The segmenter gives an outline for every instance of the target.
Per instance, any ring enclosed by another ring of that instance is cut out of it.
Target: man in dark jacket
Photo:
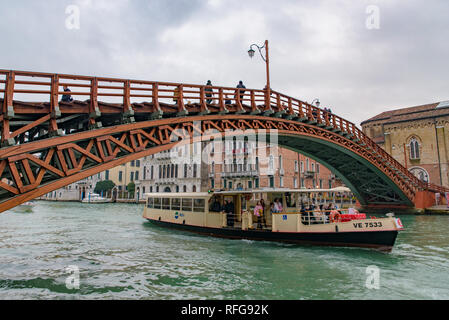
[[[239,80],[239,83],[236,88],[240,89],[239,92],[240,90],[240,101],[242,100],[245,92],[246,91],[241,89],[247,89],[246,88],[241,80],[240,82]]]
[[[233,227],[234,225],[234,205],[233,203],[226,200],[226,203],[224,207],[224,210],[226,214],[227,220],[227,225]]]
[[[213,92],[213,89],[210,87],[206,87],[205,91],[208,92]],[[211,80],[208,80],[206,85],[208,86],[212,86]],[[211,104],[212,100],[213,99],[207,99],[206,102],[207,104]],[[212,98],[212,94],[210,93],[206,93],[206,97],[210,98],[211,96]]]
[[[72,102],[73,100],[73,99],[70,94],[64,94],[62,97],[62,102]],[[64,92],[71,92],[71,90],[66,86],[64,86]]]

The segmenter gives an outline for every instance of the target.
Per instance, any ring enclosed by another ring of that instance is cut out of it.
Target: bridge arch
[[[280,118],[274,119],[270,117],[241,115],[228,115],[225,121],[222,116],[194,116],[182,118],[153,120],[143,123],[127,124],[109,128],[93,130],[84,133],[49,139],[44,147],[42,142],[28,143],[25,154],[20,148],[8,151],[10,162],[18,171],[19,162],[26,161],[30,167],[33,160],[30,154],[40,153],[42,160],[34,160],[34,164],[41,164],[40,169],[46,169],[48,173],[38,186],[27,192],[31,184],[21,186],[25,193],[19,195],[13,183],[9,188],[17,193],[9,192],[4,205],[27,201],[74,182],[119,165],[187,143],[216,140],[224,135],[247,136],[247,131],[267,130],[268,124],[271,134],[277,133],[279,146],[301,153],[323,164],[336,173],[353,192],[362,204],[390,204],[408,206],[413,206],[413,201],[409,199],[410,191],[406,185],[403,191],[382,168],[378,168],[380,163],[353,148],[356,143],[335,133],[330,133],[311,125]],[[214,129],[220,128],[219,134],[191,136],[194,126],[200,124],[202,128],[198,128],[198,133],[210,131],[212,122]],[[186,135],[178,141],[170,141],[166,133],[182,129]],[[76,170],[74,164],[85,162],[84,170]],[[110,150],[116,152],[116,156],[103,153],[108,149],[108,144]],[[234,124],[236,130],[229,130],[229,123]],[[73,157],[71,164],[63,162]],[[166,136],[165,141],[156,137]],[[60,168],[67,168],[64,175]],[[243,122],[247,124],[247,128],[242,127]],[[38,173],[37,166],[33,171]],[[190,132],[184,128],[191,128]]]

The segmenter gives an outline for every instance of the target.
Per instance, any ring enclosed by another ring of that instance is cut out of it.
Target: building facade
[[[423,181],[445,186],[449,187],[449,130],[449,101],[430,104],[384,112],[361,123],[363,131],[380,146],[404,166],[417,177]]]
[[[146,157],[141,160],[139,179],[136,180],[136,198],[141,199],[145,193],[160,192],[203,192],[208,190],[207,177],[207,166],[202,163],[199,159],[191,159],[190,154],[201,155],[201,143],[196,143],[191,146],[187,145],[176,147],[172,150],[163,152]]]
[[[139,159],[113,168],[104,172],[105,180],[111,180],[116,185],[119,192],[127,190],[127,187],[130,182],[136,183],[140,178],[141,170],[141,164],[144,159]]]
[[[271,188],[308,189],[326,189],[343,185],[329,169],[319,163],[297,152],[255,141],[240,141],[234,139],[229,141],[195,143],[191,145],[184,145],[125,164],[121,165],[48,194],[42,198],[50,200],[80,201],[90,192],[94,192],[97,181],[108,180],[113,181],[117,187],[118,197],[129,197],[121,193],[126,191],[129,183],[134,182],[136,186],[134,196],[137,201],[142,200],[145,193],[160,192],[206,192],[211,189],[222,190],[242,190]]]
[[[80,201],[84,199],[90,193],[94,193],[95,185],[100,181],[105,180],[105,172],[102,172],[95,175],[71,184],[67,186],[51,192],[40,197],[39,199],[45,200],[60,201]]]
[[[167,151],[142,159],[140,180],[136,182],[137,197],[141,198],[145,192],[186,192],[207,191],[212,189],[221,190],[243,190],[265,188],[306,188],[311,189],[318,188],[325,189],[343,185],[329,169],[317,162],[299,153],[283,148],[271,146],[253,141],[239,141],[235,139],[227,141],[199,143],[188,146],[176,147],[171,151]]]

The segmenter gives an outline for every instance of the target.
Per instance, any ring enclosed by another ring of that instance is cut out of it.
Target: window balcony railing
[[[254,177],[259,176],[259,172],[254,170],[250,170],[246,171],[237,171],[225,172],[221,172],[221,176],[225,178],[229,178],[246,177]]]

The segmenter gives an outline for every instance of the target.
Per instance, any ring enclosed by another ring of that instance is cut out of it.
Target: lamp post
[[[266,95],[267,107],[269,106],[270,96],[271,96],[270,89],[270,85],[269,64],[269,57],[268,40],[266,40],[263,46],[259,46],[256,44],[252,44],[249,49],[248,52],[249,57],[252,58],[254,57],[255,51],[253,47],[257,48],[262,58],[266,63],[266,82],[267,80],[266,89]],[[265,58],[262,53],[262,49],[264,49],[265,47]]]
[[[314,102],[316,107],[320,107],[320,102],[318,98],[317,98],[313,100],[311,104],[314,105]]]

